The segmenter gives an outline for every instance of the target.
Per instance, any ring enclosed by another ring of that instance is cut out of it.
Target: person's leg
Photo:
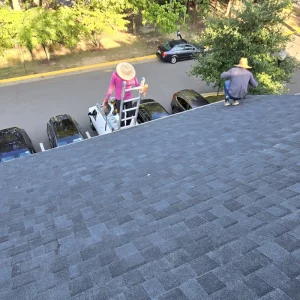
[[[224,83],[224,90],[225,98],[224,105],[226,106],[230,105],[229,98],[230,100],[229,88],[230,90],[230,84],[231,84],[230,80],[226,80]]]
[[[231,82],[230,80],[226,80],[224,83],[224,89],[225,99],[230,99],[229,89],[230,89]]]
[[[126,109],[129,109],[133,107],[132,101],[128,102],[127,101],[124,105]],[[129,117],[133,116],[133,111],[128,111],[127,113],[127,117]],[[126,122],[127,127],[129,125],[130,125],[132,119],[128,120]]]

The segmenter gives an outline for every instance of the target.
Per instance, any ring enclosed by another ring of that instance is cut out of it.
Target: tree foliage
[[[60,7],[56,10],[51,10],[53,9],[46,10],[40,7],[37,7],[23,12],[24,17],[23,24],[19,32],[19,43],[23,45],[32,53],[35,46],[42,45],[42,46],[49,61],[50,57],[48,50],[48,48],[56,44],[61,44],[70,48],[75,46],[80,40],[81,36],[85,31],[85,29],[83,25],[76,21],[74,11],[67,7]]]
[[[124,30],[128,21],[124,20],[126,15],[122,12],[129,7],[127,0],[90,0],[88,3],[84,0],[78,0],[74,6],[74,11],[77,19],[86,29],[88,34],[91,38],[93,42],[98,47],[100,42],[100,37],[103,33],[107,33],[112,34],[118,30]]]
[[[259,83],[259,87],[252,92],[263,94],[280,94],[286,91],[286,83],[290,81],[294,70],[299,65],[293,57],[288,57],[278,66],[275,54],[286,48],[287,44],[292,38],[284,33],[282,27],[283,22],[287,17],[291,8],[291,4],[290,0],[261,0],[255,3],[251,0],[245,0],[243,6],[240,11],[235,12],[235,18],[226,19],[217,17],[206,21],[206,28],[200,42],[210,49],[209,54],[198,58],[190,73],[195,76],[202,78],[207,84],[212,84],[216,87],[223,87],[223,81],[220,77],[221,73],[229,69],[239,62],[240,57],[247,57],[251,66],[253,66],[252,70]]]
[[[179,25],[184,25],[185,21],[187,17],[186,10],[186,6],[181,4],[180,1],[173,0],[172,2],[166,2],[165,4],[161,5],[156,2],[149,2],[146,9],[143,10],[143,17],[144,19],[143,24],[149,23],[155,26],[155,30],[157,30],[163,33],[170,33],[176,31]]]
[[[3,7],[1,8],[0,9],[0,54],[3,54],[5,50],[13,48],[16,43],[17,43],[19,31],[20,31],[22,22],[22,12],[20,11],[15,11],[7,7]]]
[[[49,48],[57,44],[63,45],[69,48],[73,47],[84,37],[92,41],[96,46],[100,46],[100,41],[102,33],[113,34],[117,31],[127,29],[128,19],[130,18],[132,22],[135,15],[142,11],[142,15],[144,19],[144,23],[150,23],[154,25],[156,29],[163,33],[175,32],[179,25],[184,25],[187,14],[187,6],[188,0],[77,0],[72,2],[70,6],[63,6],[59,0],[4,0],[0,10],[0,53],[16,46],[21,45],[27,48],[33,56],[33,50],[38,46],[43,46],[48,59],[50,59]],[[199,4],[201,12],[210,0],[197,0]]]

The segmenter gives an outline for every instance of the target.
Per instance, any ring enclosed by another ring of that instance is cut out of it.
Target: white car
[[[119,126],[119,114],[116,114],[114,105],[110,101],[108,104],[108,110],[106,114],[103,111],[103,105],[96,104],[96,106],[91,107],[90,106],[88,115],[90,119],[90,124],[92,129],[97,131],[98,135],[102,135],[107,134],[120,129]],[[130,127],[136,125],[136,121],[132,118],[130,125],[121,128]],[[126,116],[126,110],[125,112],[125,118]]]

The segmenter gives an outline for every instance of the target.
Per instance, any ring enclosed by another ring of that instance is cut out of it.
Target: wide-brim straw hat
[[[247,69],[253,68],[252,67],[248,65],[248,59],[246,58],[241,58],[239,63],[240,64],[236,65],[235,66]]]
[[[125,62],[122,62],[118,64],[116,68],[116,71],[119,77],[125,80],[129,80],[133,79],[136,75],[136,72],[134,67],[129,63]]]

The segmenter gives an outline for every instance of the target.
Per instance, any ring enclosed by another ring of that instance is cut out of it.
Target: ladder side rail
[[[139,96],[137,100],[136,107],[136,109],[134,119],[134,125],[138,124],[137,123],[137,120],[138,116],[139,108],[142,96],[142,90],[145,84],[145,77],[142,77],[140,85]]]
[[[123,111],[124,101],[126,86],[126,81],[123,81],[122,84],[122,89],[121,98],[120,102],[121,101],[120,105],[119,120],[118,129],[122,128],[121,127],[122,119],[122,115]]]

